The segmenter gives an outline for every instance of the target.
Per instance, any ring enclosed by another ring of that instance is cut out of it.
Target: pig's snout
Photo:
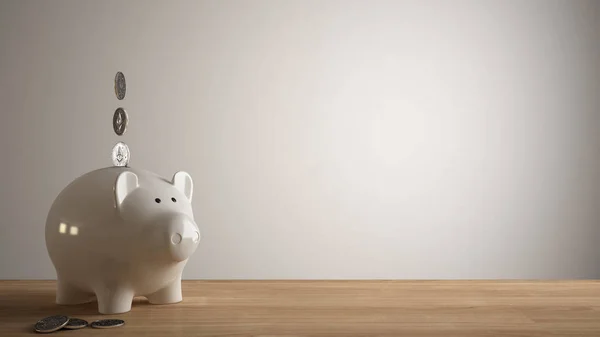
[[[173,259],[178,262],[183,261],[190,257],[196,249],[200,240],[200,233],[198,227],[192,219],[184,215],[175,215],[177,216],[170,217],[168,221],[168,240],[167,244]]]

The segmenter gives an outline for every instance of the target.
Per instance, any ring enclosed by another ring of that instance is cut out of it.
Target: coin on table
[[[124,99],[126,92],[126,83],[124,75],[122,72],[117,72],[115,79],[114,87],[116,96],[120,100]]]
[[[112,154],[112,161],[114,166],[127,166],[129,162],[130,156],[130,152],[128,147],[125,143],[121,142],[119,142],[113,147]]]
[[[50,316],[42,319],[37,322],[34,327],[35,331],[39,333],[48,333],[56,331],[61,329],[69,322],[69,317],[64,315],[53,315],[55,316]]]
[[[126,323],[125,322],[124,320],[116,319],[105,319],[101,320],[98,320],[91,323],[91,327],[94,328],[113,328],[122,326]]]
[[[87,327],[88,323],[86,320],[75,318],[71,318],[67,321],[69,322],[64,326],[64,329],[68,329],[73,330],[79,329]]]
[[[113,129],[116,134],[120,136],[124,134],[127,128],[128,122],[128,115],[126,111],[122,108],[120,107],[114,112],[113,119]]]

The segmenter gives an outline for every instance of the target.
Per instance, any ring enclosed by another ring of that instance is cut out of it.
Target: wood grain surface
[[[33,335],[33,323],[42,318],[54,314],[64,314],[90,321],[103,318],[120,318],[126,321],[125,326],[113,329],[86,329],[74,331],[58,331],[55,336],[269,336],[441,336],[448,337],[523,336],[567,336],[600,337],[600,281],[575,281],[183,281],[184,302],[171,305],[151,305],[143,298],[136,298],[131,312],[118,315],[99,315],[95,303],[72,306],[60,306],[54,303],[55,281],[0,281],[0,336]]]

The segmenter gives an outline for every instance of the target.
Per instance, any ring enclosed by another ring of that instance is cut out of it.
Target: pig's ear
[[[186,172],[182,171],[177,171],[174,175],[172,179],[172,184],[186,196],[189,201],[193,200],[192,199],[193,189],[193,181],[190,175]]]
[[[114,188],[115,198],[117,206],[121,205],[127,195],[128,195],[137,188],[139,187],[139,183],[138,178],[136,174],[130,171],[123,171],[117,178]]]

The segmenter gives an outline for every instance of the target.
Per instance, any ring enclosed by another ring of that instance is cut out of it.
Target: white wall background
[[[190,172],[196,181],[194,207],[204,238],[183,277],[216,279],[437,278],[598,278],[600,269],[600,2],[586,1],[126,1],[0,1],[0,279],[55,278],[45,247],[44,221],[53,199],[67,183],[87,171],[110,165],[110,149],[120,139],[132,148],[132,165],[170,177],[179,168]],[[132,118],[127,134],[119,139],[111,130],[112,113],[122,104]],[[128,85],[127,98],[119,103],[112,92],[115,72],[124,71]]]

